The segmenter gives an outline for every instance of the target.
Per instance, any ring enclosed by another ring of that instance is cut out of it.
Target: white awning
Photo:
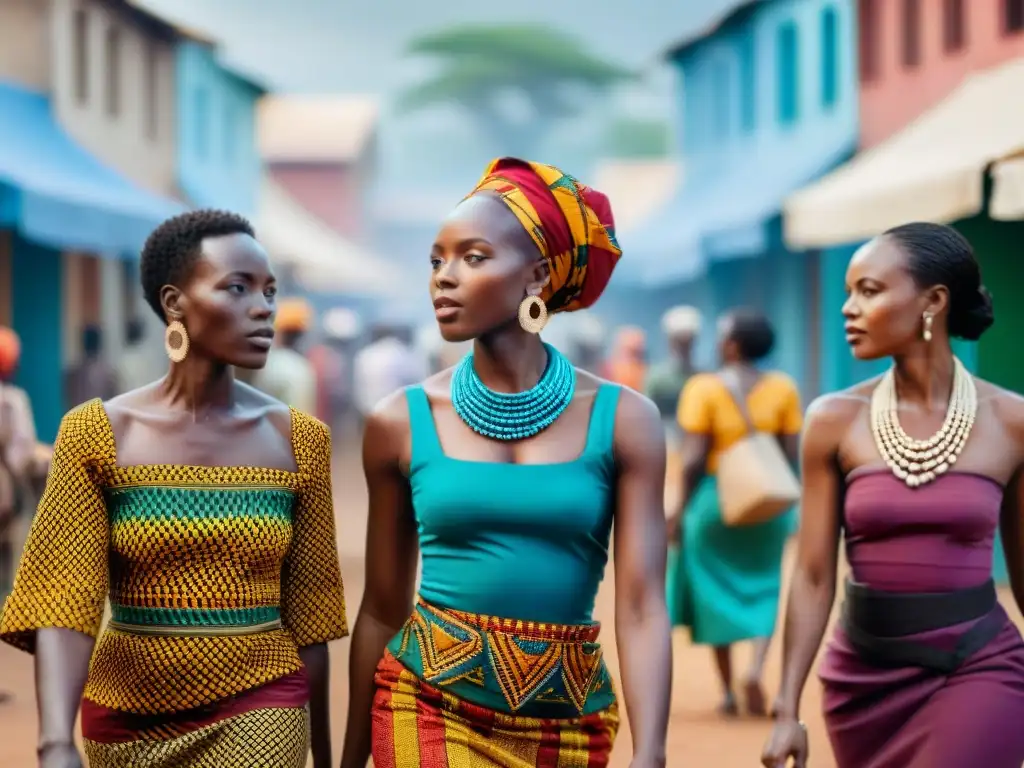
[[[994,166],[992,170],[993,180],[992,194],[989,206],[989,214],[993,219],[1002,220],[1011,220],[1024,219],[1024,154],[1002,161]]]
[[[377,295],[397,295],[404,282],[394,267],[344,238],[314,215],[271,179],[264,177],[261,185],[257,226],[257,235],[274,262],[294,268],[296,277],[308,289],[320,292],[340,292]]]
[[[1024,150],[1024,58],[1005,65],[974,74],[942,102],[883,143],[864,152],[828,176],[792,195],[784,204],[784,233],[787,243],[794,248],[822,247],[867,239],[893,226],[916,220],[946,222],[980,213],[984,204],[984,171],[991,163]]]

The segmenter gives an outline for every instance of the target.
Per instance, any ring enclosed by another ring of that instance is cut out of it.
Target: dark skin
[[[884,467],[870,429],[870,399],[878,377],[844,391],[818,398],[809,409],[801,450],[802,482],[802,514],[796,565],[791,584],[785,623],[783,677],[776,704],[777,722],[761,756],[765,768],[785,768],[791,759],[794,768],[807,768],[807,734],[798,721],[801,695],[825,630],[835,597],[841,515],[847,474],[860,467]],[[947,286],[917,286],[906,269],[906,256],[897,244],[881,236],[863,247],[850,262],[846,277],[848,299],[843,308],[847,323],[847,339],[857,359],[894,358],[900,424],[912,438],[928,438],[941,429],[953,385],[953,360],[947,328],[949,293]],[[1013,595],[1019,608],[1024,605],[1024,398],[977,378],[978,409],[969,440],[952,471],[985,475],[1006,487],[1000,525]],[[923,314],[933,315],[932,341],[923,340]]]
[[[707,464],[713,442],[711,435],[684,433],[683,442],[685,453],[680,503],[668,518],[668,541],[680,542],[682,533],[682,519],[692,492],[706,475]],[[755,366],[755,361],[746,359],[740,346],[733,337],[734,322],[730,315],[724,315],[719,324],[719,347],[722,364],[717,374],[737,384],[744,397],[748,397],[763,375]],[[766,714],[765,699],[761,683],[771,637],[754,639],[754,653],[751,665],[745,677],[744,688],[746,703],[751,715],[762,716]],[[738,714],[738,707],[732,687],[733,676],[731,646],[714,647],[716,665],[725,696],[718,710],[723,714],[731,716]],[[779,444],[790,462],[795,466],[798,459],[798,437],[794,435],[778,435]]]
[[[190,337],[190,351],[184,362],[173,364],[164,379],[104,403],[115,436],[118,463],[123,466],[161,464],[208,466],[255,466],[295,472],[297,468],[291,442],[291,415],[287,406],[234,379],[232,368],[257,369],[266,364],[275,311],[276,281],[265,252],[250,236],[239,234],[206,239],[202,245],[202,256],[181,286],[166,285],[160,297],[166,318],[183,322]],[[82,765],[73,743],[73,731],[94,642],[90,637],[69,629],[43,628],[37,633],[36,674],[40,728],[40,765],[44,768],[77,768]],[[331,766],[328,694],[329,662],[326,644],[318,644],[298,650],[309,676],[313,758],[316,768]]]
[[[671,648],[664,594],[665,548],[662,503],[665,460],[664,440],[658,412],[648,399],[623,389],[616,417],[614,449],[618,470],[614,531],[617,634],[626,706],[633,732],[633,768],[664,767],[670,692]],[[524,391],[539,381],[547,359],[539,338],[522,330],[516,320],[518,307],[526,294],[539,295],[549,279],[547,267],[512,214],[495,198],[477,195],[461,204],[443,225],[432,250],[431,297],[448,299],[457,307],[437,312],[442,334],[447,341],[473,340],[477,372],[488,387],[503,392]],[[367,421],[362,452],[370,503],[366,566],[366,589],[354,630],[350,670],[350,705],[342,768],[362,768],[370,757],[370,711],[375,692],[373,675],[387,642],[400,630],[413,609],[418,547],[408,473],[411,451],[410,422],[404,392],[385,399]],[[532,464],[573,461],[583,452],[590,412],[601,379],[579,370],[573,402],[551,427],[531,438],[513,443],[495,442],[475,434],[455,413],[450,398],[451,370],[445,370],[424,382],[444,452],[449,456],[487,462]]]

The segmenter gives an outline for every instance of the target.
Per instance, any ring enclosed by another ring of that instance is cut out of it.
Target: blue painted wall
[[[62,320],[63,315],[62,258],[59,252],[30,242],[15,234],[12,239],[12,282],[17,288],[12,294],[12,325],[22,341],[22,355],[16,383],[30,393],[39,439],[50,443],[55,439],[64,410],[62,386],[63,381]]]
[[[223,67],[210,47],[195,43],[184,43],[177,48],[178,179],[183,192],[196,206],[225,208],[252,217],[256,211],[261,165],[256,139],[256,103],[263,92],[259,87]]]
[[[810,397],[824,381],[814,355],[808,355],[808,329],[818,322],[817,302],[811,301],[821,269],[815,255],[790,253],[782,242],[779,212],[786,195],[846,160],[855,147],[858,134],[858,98],[853,4],[848,0],[777,0],[761,3],[737,15],[713,35],[685,48],[673,61],[681,76],[682,135],[680,139],[687,176],[684,194],[698,200],[708,195],[722,199],[721,208],[705,226],[704,248],[711,263],[708,271],[716,313],[738,305],[756,306],[770,315],[778,333],[778,346],[770,362],[794,376]]]
[[[680,139],[687,176],[687,186],[710,187],[725,174],[765,165],[765,158],[779,158],[779,165],[816,166],[827,163],[856,145],[858,133],[858,93],[854,39],[855,15],[850,0],[777,0],[760,4],[740,15],[714,35],[686,48],[673,61],[681,76],[683,118]],[[792,58],[786,55],[786,40],[795,41]]]

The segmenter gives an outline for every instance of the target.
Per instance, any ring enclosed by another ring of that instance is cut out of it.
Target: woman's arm
[[[330,731],[328,642],[348,636],[344,588],[338,557],[336,526],[331,473],[332,444],[330,430],[313,416],[296,412],[292,419],[292,429],[298,437],[296,443],[305,449],[296,455],[299,473],[304,479],[292,524],[292,542],[282,573],[282,623],[292,636],[309,679],[311,740],[314,768],[329,768],[332,760]]]
[[[38,630],[36,641],[35,676],[39,722],[38,751],[41,766],[65,766],[75,750],[73,733],[86,680],[88,667],[94,645],[94,638],[80,632],[68,629],[49,627]]]
[[[827,396],[815,402],[810,408],[801,451],[802,510],[797,549],[797,559],[788,596],[785,622],[782,682],[774,710],[780,720],[798,721],[801,695],[824,633],[835,595],[842,485],[837,459],[840,440],[860,405],[857,401],[841,396]]]
[[[1024,518],[1024,434],[1024,401],[1015,395],[997,398],[997,417],[1016,446],[1018,458],[1018,465],[1004,493],[1000,522],[1000,531],[1011,589],[1019,611],[1024,614]]]
[[[401,628],[412,612],[416,577],[418,546],[408,480],[402,469],[402,458],[409,440],[409,419],[404,390],[387,397],[366,420],[363,447],[363,465],[369,493],[369,510],[365,567],[365,590],[355,626],[350,657],[350,693],[348,719],[341,768],[364,768],[371,753],[371,710],[375,693],[374,675],[387,643]]]
[[[672,651],[665,595],[666,550],[662,507],[666,456],[663,431],[656,407],[640,394],[622,388],[616,421],[615,450],[618,470],[614,546],[616,601],[615,622],[626,708],[632,730],[635,768],[659,768],[665,765],[667,724],[669,712],[672,669]]]
[[[695,376],[688,380],[680,395],[677,413],[677,423],[682,432],[681,440],[683,455],[681,485],[676,501],[677,507],[668,517],[668,539],[671,544],[679,544],[682,527],[682,519],[690,497],[705,475],[713,440],[713,409],[709,394],[709,374]]]
[[[73,731],[94,642],[100,628],[108,587],[109,525],[106,504],[94,470],[108,455],[113,439],[101,403],[94,400],[68,413],[63,419],[55,445],[50,473],[22,556],[15,585],[0,614],[0,640],[34,654],[39,718],[38,746],[42,765],[58,765],[75,755]]]

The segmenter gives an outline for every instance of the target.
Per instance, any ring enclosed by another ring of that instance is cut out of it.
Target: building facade
[[[121,1],[11,0],[0,7],[0,282],[10,288],[0,293],[0,314],[22,336],[24,352],[19,377],[34,402],[40,436],[52,440],[62,412],[69,406],[62,393],[63,372],[79,360],[81,331],[86,324],[100,325],[107,338],[108,353],[115,358],[122,342],[126,320],[135,313],[130,264],[152,226],[179,208],[168,195],[173,188],[173,60],[169,58],[175,36],[173,28]]]
[[[260,105],[259,132],[261,155],[273,180],[312,213],[341,235],[358,243],[364,243],[370,234],[367,227],[368,213],[367,200],[377,165],[379,107],[375,99],[351,97],[267,97]]]
[[[256,104],[264,92],[260,86],[223,65],[213,44],[186,40],[177,49],[176,101],[177,105],[177,182],[185,197],[196,206],[229,209],[251,218],[255,215],[262,168],[256,137]]]
[[[860,147],[868,148],[884,140],[942,100],[971,73],[1024,56],[1024,2],[1019,0],[858,0],[858,36],[861,118]]]
[[[651,228],[651,241],[660,243],[656,249],[642,248],[643,259],[654,262],[651,273],[673,276],[673,262],[684,261],[704,284],[702,308],[709,317],[740,305],[757,307],[772,317],[779,339],[771,363],[793,375],[808,395],[818,390],[817,361],[808,357],[818,316],[816,285],[820,266],[816,254],[792,253],[782,242],[780,213],[783,199],[794,190],[848,158],[856,143],[858,100],[856,85],[853,6],[846,0],[772,0],[742,3],[706,35],[680,44],[669,56],[680,75],[681,148],[687,180],[665,216]]]

